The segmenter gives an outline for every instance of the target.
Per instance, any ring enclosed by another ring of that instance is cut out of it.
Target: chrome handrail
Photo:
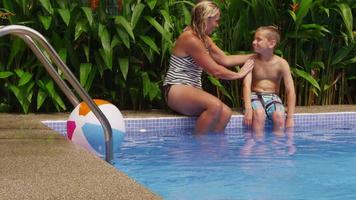
[[[110,163],[112,162],[113,154],[112,130],[108,120],[103,113],[99,108],[81,85],[74,75],[62,60],[54,49],[40,33],[35,30],[25,26],[17,25],[9,25],[7,26],[0,26],[0,37],[10,34],[15,35],[21,38],[31,49],[50,75],[54,80],[70,101],[75,108],[80,102],[76,96],[60,76],[46,56],[43,53],[36,43],[37,42],[44,50],[48,54],[51,59],[62,72],[66,79],[78,94],[89,107],[102,125],[104,132],[106,148],[105,156],[105,160]]]

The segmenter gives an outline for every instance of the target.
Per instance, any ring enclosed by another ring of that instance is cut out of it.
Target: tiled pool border
[[[146,130],[182,128],[187,129],[193,129],[195,124],[196,118],[194,117],[154,117],[150,118],[125,118],[125,124],[126,132],[141,132]],[[306,127],[311,125],[326,126],[330,126],[336,123],[341,124],[345,123],[345,125],[354,124],[356,123],[356,112],[333,112],[331,113],[301,113],[295,114],[295,122],[296,126],[301,127]],[[63,135],[67,134],[66,133],[66,120],[45,120],[47,121],[42,121],[42,123]],[[227,127],[228,128],[242,128],[243,115],[233,115]]]

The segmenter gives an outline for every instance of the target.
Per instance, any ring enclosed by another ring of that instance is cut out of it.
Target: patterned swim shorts
[[[272,114],[276,111],[285,112],[285,108],[282,102],[282,101],[278,95],[271,93],[260,93],[252,92],[251,95],[251,101],[253,110],[261,109],[261,108],[265,110],[267,117],[271,119],[272,118]]]

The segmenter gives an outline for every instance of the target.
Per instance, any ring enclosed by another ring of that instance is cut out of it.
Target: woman
[[[202,1],[195,6],[192,11],[192,22],[178,38],[175,44],[170,61],[170,65],[165,79],[163,84],[165,91],[166,102],[171,109],[180,113],[191,116],[198,116],[195,131],[198,135],[209,132],[223,132],[232,114],[231,109],[216,97],[202,90],[201,81],[201,76],[202,70],[219,79],[232,80],[243,78],[253,67],[253,61],[248,58],[252,55],[234,55],[226,56],[222,50],[217,47],[210,37],[215,28],[218,27],[220,16],[220,10],[214,2],[206,1]],[[242,64],[246,62],[238,73],[225,68]]]

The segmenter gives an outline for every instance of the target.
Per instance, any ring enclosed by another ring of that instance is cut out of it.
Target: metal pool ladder
[[[110,163],[112,162],[113,154],[112,130],[108,120],[89,95],[81,85],[74,75],[66,65],[60,58],[58,54],[54,49],[40,33],[35,30],[25,26],[17,25],[9,25],[7,26],[0,26],[0,37],[4,36],[9,34],[17,36],[23,40],[31,49],[36,56],[46,69],[49,74],[68,98],[75,108],[80,102],[77,97],[61,77],[53,66],[50,61],[51,61],[62,71],[64,76],[73,88],[82,99],[87,104],[94,114],[98,119],[102,126],[104,131],[106,149],[105,156],[105,160]],[[39,44],[43,49],[49,56],[51,60],[46,56],[43,53],[37,44]]]

